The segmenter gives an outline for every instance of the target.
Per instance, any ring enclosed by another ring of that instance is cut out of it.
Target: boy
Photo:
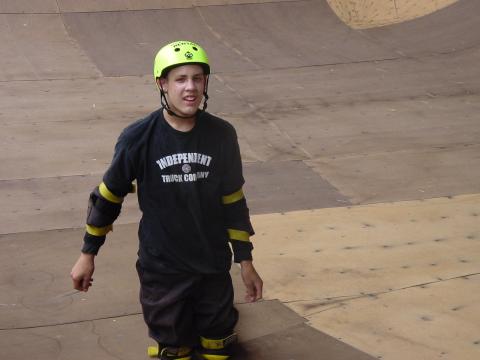
[[[140,281],[140,301],[150,336],[158,342],[158,357],[162,359],[191,360],[195,349],[203,359],[226,360],[231,354],[230,346],[235,340],[234,328],[239,315],[233,304],[233,288],[229,272],[233,247],[234,262],[240,263],[242,278],[246,287],[246,301],[261,300],[263,284],[252,263],[250,236],[254,234],[242,188],[244,182],[239,148],[235,130],[229,123],[206,112],[208,83],[210,68],[207,54],[199,45],[188,41],[176,41],[165,46],[156,54],[154,65],[154,76],[160,95],[162,107],[145,118],[136,122],[124,129],[117,142],[112,162],[101,183],[90,195],[86,229],[82,252],[71,273],[75,289],[85,291],[90,287],[94,268],[94,258],[120,212],[123,199],[128,193],[134,191],[133,180],[137,181],[139,205],[142,213],[139,229],[139,247],[137,269]]]

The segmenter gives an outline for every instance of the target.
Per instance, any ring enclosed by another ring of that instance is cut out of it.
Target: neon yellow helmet
[[[210,68],[207,54],[203,48],[194,42],[186,41],[175,41],[168,44],[161,48],[156,55],[154,62],[154,78],[165,77],[169,70],[177,66],[189,64],[197,64],[202,66],[206,75],[210,74]]]

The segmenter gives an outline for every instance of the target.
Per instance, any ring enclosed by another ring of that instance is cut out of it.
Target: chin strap
[[[162,108],[166,110],[169,115],[184,119],[189,118],[191,118],[191,116],[185,116],[179,115],[174,112],[170,109],[170,107],[166,98],[165,92],[161,84],[157,86],[160,92],[160,99],[162,107]],[[209,76],[206,77],[206,82],[204,91],[203,96],[204,96],[204,100],[202,109],[197,110],[197,114],[198,114],[205,111],[207,107],[207,102],[209,98],[208,94],[208,90]]]

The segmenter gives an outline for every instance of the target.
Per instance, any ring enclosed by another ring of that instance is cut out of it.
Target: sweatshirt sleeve
[[[225,146],[225,168],[222,186],[222,203],[224,210],[224,218],[225,224],[233,250],[235,262],[240,262],[244,260],[252,260],[252,252],[253,246],[249,238],[255,234],[250,220],[249,211],[243,189],[244,181],[240,151],[237,137],[234,129],[232,128],[231,136],[228,137],[229,141]]]
[[[130,136],[128,136],[127,130],[125,130],[120,136],[115,146],[114,156],[110,165],[103,177],[103,181],[107,186],[110,189],[118,196],[123,197],[132,191],[132,183],[136,177],[136,161],[134,160],[136,157],[136,149],[131,145],[132,141]]]
[[[124,197],[129,193],[136,191],[132,182],[135,178],[135,170],[133,164],[131,150],[128,144],[128,138],[124,131],[119,138],[115,147],[113,159],[106,173],[104,174],[102,183],[94,189],[90,195],[87,214],[86,227],[82,252],[96,255],[101,247],[104,243],[108,232],[112,231],[113,223],[120,213]]]

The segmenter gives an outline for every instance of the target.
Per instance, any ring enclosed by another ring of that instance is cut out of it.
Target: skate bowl
[[[480,2],[464,0],[379,1],[313,0],[257,1],[242,0],[18,1],[0,3],[0,124],[1,128],[0,207],[0,343],[5,359],[146,359],[147,334],[138,303],[138,283],[134,269],[139,213],[134,195],[127,199],[122,214],[96,261],[95,285],[87,294],[72,292],[68,274],[81,246],[88,194],[99,182],[112,157],[115,140],[124,127],[160,106],[151,73],[153,56],[160,46],[174,39],[189,39],[203,44],[212,61],[209,110],[231,122],[237,129],[244,165],[245,189],[255,229],[254,262],[266,285],[263,302],[245,304],[237,266],[233,266],[237,305],[241,313],[239,358],[250,359],[478,359],[480,352],[480,225],[480,125],[479,112],[480,67]]]
[[[364,29],[377,27],[400,23],[427,15],[453,4],[459,0],[435,0],[425,1],[405,0],[401,1],[383,0],[370,1],[356,0],[351,1],[341,0],[327,0],[328,3],[338,17],[349,26],[358,29]]]

